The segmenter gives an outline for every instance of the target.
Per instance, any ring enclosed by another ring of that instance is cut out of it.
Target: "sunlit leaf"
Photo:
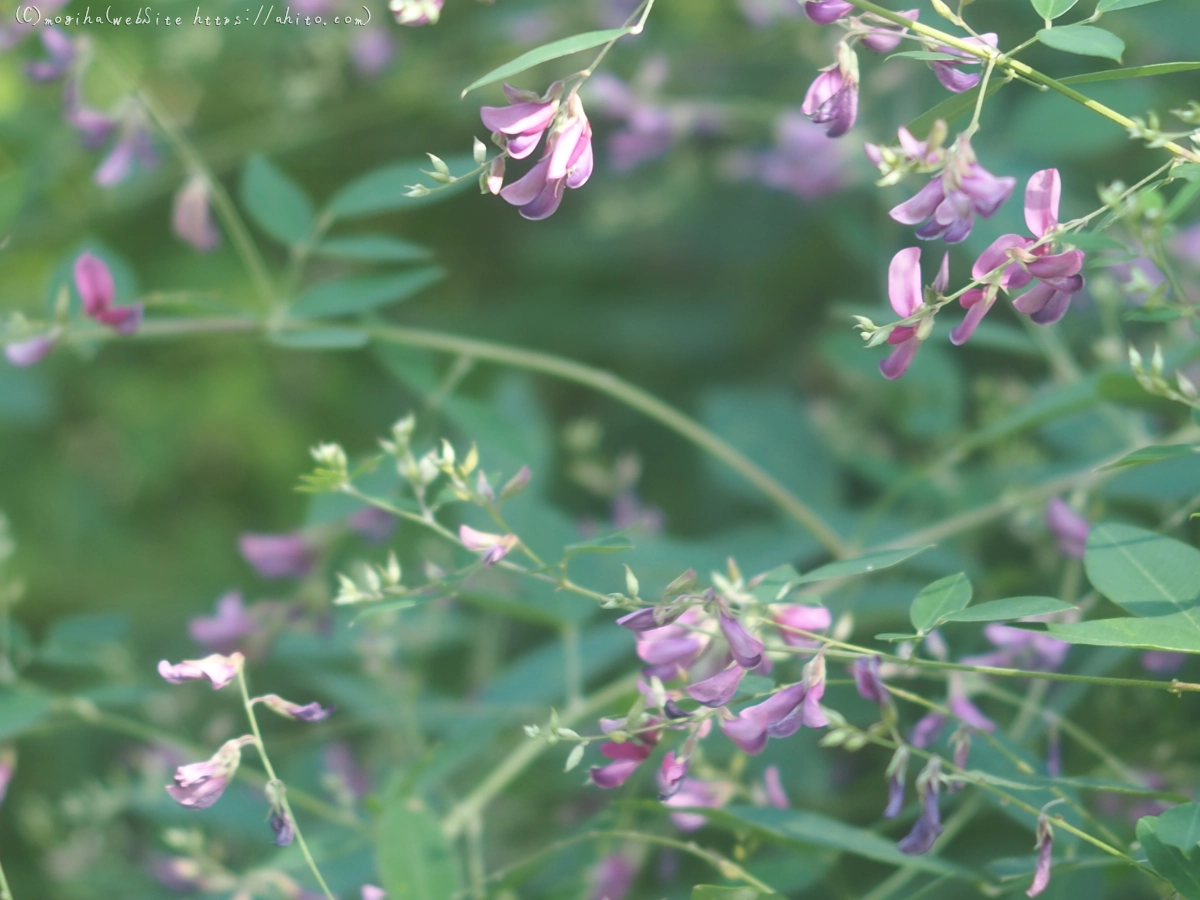
[[[1120,63],[1125,47],[1123,40],[1105,29],[1086,25],[1069,25],[1053,28],[1044,28],[1038,31],[1037,38],[1044,45],[1061,51],[1078,55],[1097,56],[1112,59]]]
[[[543,63],[600,46],[632,32],[632,28],[618,28],[584,33],[558,40],[530,50],[513,60],[491,71],[473,82],[462,91],[462,96],[477,88],[504,80]]]

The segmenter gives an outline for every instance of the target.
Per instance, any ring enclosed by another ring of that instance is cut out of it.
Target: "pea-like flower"
[[[896,751],[886,771],[888,779],[888,796],[887,803],[883,812],[884,817],[890,819],[897,817],[903,808],[905,797],[907,770],[910,757],[910,750],[902,744]]]
[[[708,678],[690,685],[686,690],[690,697],[703,705],[714,708],[725,706],[735,695],[746,670],[740,665],[736,663],[728,668],[715,674]]]
[[[387,900],[387,894],[382,888],[371,885],[364,885],[361,890],[361,900]]]
[[[324,707],[316,702],[301,705],[287,700],[274,693],[251,699],[251,705],[261,703],[279,715],[298,721],[309,722],[319,722],[328,719],[336,710],[335,706]]]
[[[39,29],[41,42],[47,54],[47,58],[29,63],[25,71],[31,80],[41,82],[55,81],[67,74],[76,55],[75,42],[60,28],[52,26]]]
[[[824,25],[829,24],[840,19],[856,9],[855,5],[844,0],[807,0],[803,6],[805,15],[814,23]]]
[[[170,683],[179,684],[190,680],[209,679],[214,690],[223,688],[233,680],[241,670],[245,660],[241,653],[234,653],[228,656],[213,654],[199,660],[186,660],[174,665],[165,659],[159,662],[158,669],[160,676]]]
[[[11,365],[19,367],[26,367],[34,365],[51,352],[55,345],[55,335],[51,333],[40,335],[6,344],[4,350],[5,356]]]
[[[112,275],[107,265],[99,258],[90,253],[84,252],[74,262],[74,281],[81,300],[84,313],[95,320],[112,328],[120,334],[129,335],[137,331],[143,317],[143,307],[140,303],[123,306],[113,306],[116,290]]]
[[[1044,808],[1038,819],[1036,833],[1036,841],[1034,849],[1039,851],[1038,857],[1032,882],[1025,894],[1029,897],[1035,897],[1041,894],[1048,886],[1050,881],[1053,849],[1053,829]]]
[[[561,83],[555,82],[543,97],[505,84],[504,91],[510,102],[506,107],[481,107],[480,114],[483,124],[503,140],[503,145],[509,157],[516,159],[524,159],[532,154],[557,115],[560,103]]]
[[[978,66],[981,62],[981,58],[947,46],[936,46],[936,52],[956,58],[955,59],[929,61],[930,67],[943,87],[954,93],[962,93],[975,87],[981,79],[981,74],[978,70],[964,71],[963,66]],[[998,43],[998,36],[994,33],[989,33],[978,36],[964,38],[963,42],[983,50],[996,50]]]
[[[634,773],[649,756],[653,749],[650,743],[635,739],[623,742],[610,741],[605,743],[599,748],[602,755],[612,761],[604,766],[590,768],[589,775],[594,785],[603,789],[612,789],[620,786]]]
[[[720,726],[725,735],[747,754],[756,755],[765,749],[769,737],[786,737],[795,732],[803,722],[802,714],[792,715],[800,711],[807,689],[804,681],[782,689],[761,703],[741,710],[735,719],[722,721]]]
[[[739,665],[746,669],[753,669],[762,662],[764,646],[761,641],[751,635],[739,621],[722,613],[719,618],[720,627],[725,637],[732,655]]]
[[[253,736],[244,736],[226,742],[209,760],[181,766],[177,769],[174,778],[176,783],[165,787],[170,796],[183,807],[194,809],[204,809],[210,807],[218,801],[240,765],[242,746],[254,742]]]
[[[918,791],[921,799],[922,811],[909,834],[900,840],[896,846],[901,852],[911,855],[920,855],[929,852],[942,831],[939,807],[940,779],[940,760],[935,756],[928,763],[918,779]]]
[[[918,246],[899,251],[893,258],[889,266],[888,281],[889,300],[894,311],[904,319],[916,314],[924,304],[920,263],[921,250]],[[895,348],[879,365],[881,375],[890,380],[895,380],[905,373],[921,344],[928,336],[932,328],[932,317],[923,319],[918,325],[900,325],[892,329],[886,341]],[[945,253],[938,273],[932,285],[935,292],[944,293],[949,281],[949,256]]]
[[[790,806],[789,799],[783,786],[779,766],[772,765],[765,769],[763,778],[764,794],[768,804],[774,808],[785,809]]]
[[[676,623],[638,632],[636,650],[640,659],[647,664],[643,671],[646,677],[658,677],[665,681],[678,677],[680,670],[684,670],[695,661],[711,642],[709,635],[690,630],[704,623],[705,615],[699,607],[692,607],[681,615]]]
[[[907,27],[898,26],[872,15],[868,15],[855,20],[854,32],[861,34],[861,43],[871,51],[880,54],[890,53],[895,50],[908,31]],[[901,16],[915,22],[919,17],[919,10],[913,9],[897,13]]]
[[[924,224],[915,232],[918,239],[926,240],[941,238],[949,244],[962,242],[971,232],[976,214],[984,219],[992,216],[1009,197],[1016,183],[1016,177],[996,177],[979,165],[974,151],[968,139],[960,137],[947,154],[942,171],[911,199],[892,208],[888,214],[896,221],[908,225]]]
[[[706,781],[690,777],[685,778],[680,788],[674,795],[663,802],[667,807],[690,808],[719,808],[727,804],[734,794],[735,788],[731,783],[725,782]],[[676,827],[683,831],[694,831],[704,826],[707,821],[705,816],[692,812],[671,813],[671,818]]]
[[[891,701],[891,696],[884,685],[880,673],[881,658],[877,656],[856,658],[851,667],[857,691],[863,698],[871,701],[883,708],[888,706]]]
[[[858,109],[859,75],[857,56],[845,42],[838,45],[835,63],[821,72],[807,90],[801,109],[815,123],[825,126],[827,136],[833,138],[842,136],[854,125]]]
[[[518,207],[522,217],[532,220],[541,220],[553,214],[560,205],[565,188],[578,189],[590,179],[594,165],[592,142],[592,129],[577,93],[573,94],[567,102],[567,110],[548,137],[544,154],[540,161],[521,178],[501,190],[499,195],[510,204]]]
[[[516,534],[500,535],[481,532],[462,524],[459,530],[459,537],[465,548],[470,551],[483,553],[482,560],[485,567],[490,566],[504,558],[519,543]]]
[[[409,27],[418,27],[437,23],[444,5],[444,0],[389,0],[389,8],[392,12],[397,23]]]
[[[674,751],[667,751],[664,757],[657,776],[657,781],[660,800],[667,800],[678,792],[688,772],[688,759],[678,759]]]
[[[788,646],[803,648],[816,648],[820,643],[786,629],[810,632],[824,631],[831,627],[832,621],[831,612],[825,607],[794,604],[774,606],[773,619],[778,625],[785,626],[779,630],[779,635]]]
[[[236,650],[246,638],[258,629],[258,622],[246,611],[241,593],[235,591],[229,591],[218,598],[216,605],[216,615],[209,617],[195,617],[189,620],[188,627],[190,636],[198,643],[218,653],[230,653]]]

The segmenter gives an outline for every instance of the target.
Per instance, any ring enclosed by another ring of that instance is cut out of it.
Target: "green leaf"
[[[1200,900],[1200,857],[1190,858],[1177,849],[1163,842],[1157,834],[1158,822],[1157,817],[1143,817],[1137,822],[1136,835],[1154,869],[1170,883],[1184,900]]]
[[[52,700],[50,695],[39,690],[23,688],[0,688],[0,740],[6,740],[20,735],[30,730],[40,723],[51,712]]]
[[[973,593],[971,583],[964,573],[958,573],[933,582],[922,589],[913,601],[910,610],[910,619],[917,632],[926,633],[934,628],[947,617],[964,609],[970,602]]]
[[[1160,0],[1100,0],[1097,6],[1097,11],[1102,13],[1152,4]]]
[[[622,532],[612,534],[581,542],[568,545],[564,547],[564,553],[568,558],[587,553],[614,553],[623,552],[633,549],[634,545]]]
[[[295,330],[280,332],[273,332],[268,335],[268,342],[274,345],[290,349],[307,350],[335,350],[354,349],[364,346],[369,340],[369,335],[360,329],[336,327],[329,327],[305,330]]]
[[[766,895],[760,893],[757,889],[749,887],[728,887],[708,885],[698,885],[693,888],[690,900],[758,900]]]
[[[1125,46],[1121,38],[1104,29],[1086,25],[1068,25],[1055,28],[1045,28],[1038,31],[1037,38],[1043,44],[1059,51],[1080,55],[1104,57],[1120,62]]]
[[[1074,609],[1072,605],[1050,597],[1032,596],[1023,596],[987,602],[963,609],[943,618],[942,622],[983,622],[1012,620]]]
[[[1113,523],[1100,523],[1092,528],[1088,538],[1084,563],[1088,577],[1094,587],[1115,603],[1135,616],[1162,616],[1173,613],[1184,613],[1200,622],[1200,610],[1192,611],[1200,600],[1200,551],[1183,542],[1136,527]],[[1200,624],[1195,628],[1200,635]]]
[[[1069,11],[1079,0],[1031,0],[1033,7],[1037,13],[1045,19],[1055,19]]]
[[[1112,69],[1070,76],[1059,79],[1062,83],[1082,83],[1156,76],[1200,69],[1200,62],[1173,62],[1171,63],[1161,63],[1135,67]]]
[[[438,820],[418,798],[407,797],[392,800],[386,807],[379,820],[376,839],[376,853],[377,867],[389,900],[443,900],[454,895],[460,887],[459,869],[451,849],[443,834]]]
[[[912,634],[888,632],[875,634],[875,639],[883,641],[894,642],[909,640],[914,640],[922,636],[918,634]]]
[[[255,155],[248,160],[242,172],[241,185],[242,204],[255,222],[266,234],[286,245],[293,246],[305,240],[314,228],[314,213],[311,201],[299,186],[263,156]]]
[[[845,577],[872,572],[898,564],[934,546],[927,545],[922,547],[880,551],[849,560],[841,560],[824,565],[808,573],[799,576],[794,583],[801,584]]]
[[[302,319],[324,318],[362,313],[405,300],[444,277],[444,270],[437,266],[428,266],[396,273],[340,279],[322,284],[308,291],[294,302],[289,311],[290,316]]]
[[[313,248],[313,254],[334,258],[359,261],[403,262],[427,259],[432,256],[432,251],[428,248],[405,240],[382,234],[361,234],[350,236],[328,238]]]
[[[1166,810],[1159,816],[1156,830],[1158,839],[1162,842],[1178,848],[1186,853],[1195,850],[1200,843],[1200,803],[1186,803]]]
[[[969,870],[933,855],[908,856],[898,850],[894,841],[811,811],[765,807],[733,806],[721,811],[703,809],[703,814],[716,824],[750,827],[771,838],[787,843],[821,846],[900,867],[906,867],[936,874],[970,878],[975,877]]]
[[[977,102],[979,86],[963,93],[954,95],[944,100],[911,121],[906,128],[920,140],[927,138],[935,122],[939,119],[943,119],[950,124],[973,110]],[[1003,79],[993,79],[988,83],[986,96],[990,97],[1008,83]]]
[[[423,197],[406,197],[408,186],[429,181],[421,170],[429,170],[431,165],[427,157],[386,166],[367,173],[340,189],[329,203],[326,214],[334,218],[350,218],[408,209],[446,199],[461,190],[476,183],[474,179],[465,178],[448,186],[440,186],[437,191]],[[470,171],[477,167],[471,156],[458,154],[442,157],[452,172]]]
[[[462,96],[477,88],[503,80],[546,62],[606,44],[632,32],[632,28],[619,28],[584,33],[552,42],[533,49],[511,61],[495,69],[468,85],[462,92]]]
[[[1096,646],[1106,646],[1190,653],[1200,653],[1200,629],[1197,625],[1194,610],[1161,616],[1100,619],[1077,623],[1048,625],[1048,631],[1051,636],[1068,643]]]
[[[1141,448],[1128,454],[1117,460],[1100,467],[1099,471],[1144,465],[1164,460],[1176,459],[1196,455],[1196,447],[1189,445],[1157,445]]]

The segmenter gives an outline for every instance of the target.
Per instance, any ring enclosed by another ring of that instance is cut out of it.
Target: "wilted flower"
[[[745,672],[744,668],[736,663],[728,668],[715,674],[704,680],[688,686],[687,692],[690,697],[703,705],[715,708],[723,706],[729,702],[734,696]]]
[[[218,598],[216,606],[216,615],[211,617],[194,617],[188,622],[189,633],[196,642],[218,653],[230,653],[239,648],[245,638],[257,629],[257,623],[244,607],[242,595],[236,591],[229,591]]]
[[[286,700],[275,694],[270,694],[251,699],[251,704],[262,703],[274,712],[286,718],[307,722],[319,722],[328,719],[336,710],[336,706],[322,707],[317,701],[302,705]]]
[[[721,613],[719,619],[720,627],[725,637],[732,655],[739,665],[747,669],[753,669],[762,661],[764,645],[761,641],[751,635],[738,620]]]
[[[167,786],[166,790],[175,801],[188,808],[203,809],[210,807],[220,798],[240,764],[242,746],[255,742],[252,736],[244,736],[226,742],[209,760],[178,767],[174,777],[176,784]]]
[[[860,696],[877,704],[882,708],[888,706],[892,698],[883,683],[880,674],[881,657],[876,656],[872,657],[860,657],[855,659],[851,667],[857,690]]]
[[[55,342],[54,334],[43,334],[19,341],[6,344],[4,349],[5,355],[10,364],[20,367],[32,366],[41,360],[53,349]]]
[[[939,807],[940,777],[940,760],[936,757],[932,757],[919,777],[917,783],[922,805],[921,813],[909,834],[898,842],[897,847],[901,852],[911,855],[919,855],[929,852],[942,830]]]
[[[0,804],[2,804],[6,796],[9,785],[14,775],[16,763],[16,749],[10,745],[0,748]]]
[[[40,28],[40,38],[48,58],[29,63],[26,70],[29,77],[35,81],[44,82],[56,80],[64,76],[68,71],[75,56],[75,42],[61,29],[53,26]]]
[[[1091,524],[1088,520],[1075,511],[1061,498],[1055,497],[1048,502],[1045,512],[1045,521],[1048,528],[1057,540],[1059,551],[1067,556],[1079,559],[1084,557]]]
[[[415,27],[438,23],[444,4],[444,0],[389,0],[389,8],[392,12],[398,24],[411,27]]]
[[[1028,315],[1035,324],[1054,324],[1065,315],[1073,295],[1083,288],[1084,280],[1080,274],[1085,254],[1078,249],[1055,253],[1055,242],[1043,240],[1057,228],[1061,184],[1057,169],[1046,169],[1035,173],[1026,185],[1025,220],[1034,237],[1011,234],[1000,235],[980,256],[971,270],[974,279],[986,282],[985,287],[973,289],[963,294],[959,303],[969,311],[962,324],[951,333],[951,341],[960,345],[967,340],[995,300],[998,288],[1011,292],[1038,280],[1034,286],[1013,301],[1015,310]]]
[[[562,199],[564,187],[574,189],[581,187],[589,180],[594,164],[592,144],[592,129],[577,93],[568,99],[566,114],[548,137],[545,151],[541,160],[521,178],[500,191],[500,196],[509,203],[520,208],[521,216],[531,220],[545,219],[556,211]],[[512,143],[510,139],[509,146],[510,156]]]
[[[112,306],[115,296],[115,284],[108,266],[99,258],[90,253],[85,252],[76,259],[74,265],[74,281],[86,315],[124,335],[133,334],[139,327],[143,314],[143,307],[141,303],[116,307]]]
[[[809,632],[817,632],[827,630],[832,624],[831,612],[825,607],[794,604],[773,606],[773,620],[782,627],[779,633],[783,641],[789,646],[803,648],[814,648],[819,646],[819,642],[787,630],[792,629]]]
[[[764,773],[764,790],[768,804],[773,807],[783,809],[789,807],[789,800],[783,787],[779,767],[774,765],[767,767]]]
[[[921,251],[919,246],[898,251],[890,263],[888,282],[889,299],[894,311],[903,318],[911,317],[924,305],[920,261]],[[916,326],[903,325],[893,328],[886,341],[895,348],[879,365],[881,375],[890,380],[895,380],[906,372],[922,342],[927,338],[932,326],[932,318],[926,318]],[[949,279],[949,258],[947,253],[943,258],[939,271],[931,287],[939,294],[945,290]]]
[[[756,755],[765,748],[769,737],[780,738],[790,736],[804,724],[802,706],[807,689],[804,681],[782,689],[761,703],[742,709],[735,719],[721,721],[720,726],[725,735],[747,754]]]
[[[464,547],[471,552],[483,552],[482,563],[486,566],[490,566],[504,558],[519,542],[516,534],[500,535],[492,534],[478,531],[466,525],[461,525],[459,531],[459,537]]]
[[[962,93],[975,87],[981,79],[981,73],[977,71],[965,72],[961,67],[968,65],[979,65],[982,58],[945,46],[936,46],[936,52],[955,57],[953,60],[936,60],[928,62],[939,82],[948,90],[955,93]],[[980,36],[963,38],[963,42],[979,48],[994,51],[998,45],[998,36],[994,33],[988,33]]]
[[[840,43],[837,49],[837,62],[820,73],[807,90],[801,109],[816,124],[825,125],[827,137],[835,138],[845,134],[853,125],[857,116],[859,81],[857,57],[847,43]]]
[[[159,675],[170,683],[176,684],[208,677],[215,689],[223,688],[238,675],[244,663],[244,658],[241,653],[235,653],[228,656],[213,654],[199,660],[186,660],[174,665],[165,660],[159,661],[158,668]]]
[[[289,534],[272,534],[244,533],[239,537],[238,544],[242,557],[264,578],[303,577],[311,571],[317,556],[317,549],[310,544],[302,531]]]
[[[274,834],[274,843],[278,846],[288,846],[293,842],[295,835],[295,827],[293,819],[286,809],[280,808],[272,810],[269,821],[270,826]]]
[[[1034,849],[1039,851],[1033,879],[1030,887],[1026,892],[1026,896],[1035,897],[1041,894],[1050,883],[1053,846],[1053,830],[1044,808],[1038,819],[1036,833],[1036,841]]]
[[[514,159],[524,159],[533,153],[545,132],[554,120],[558,111],[562,86],[556,82],[543,97],[505,85],[503,90],[511,103],[505,107],[481,107],[480,114],[483,124],[494,133],[503,137],[507,155]]]
[[[216,248],[220,241],[220,235],[212,216],[210,206],[210,189],[207,179],[201,175],[195,175],[175,194],[172,216],[172,225],[175,235],[201,252],[207,252]]]

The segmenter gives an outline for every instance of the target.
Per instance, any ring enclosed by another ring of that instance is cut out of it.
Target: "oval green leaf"
[[[1191,611],[1144,618],[1135,617],[1106,619],[1075,623],[1047,625],[1050,635],[1066,643],[1188,653],[1200,653],[1200,630]]]
[[[1126,455],[1115,461],[1100,467],[1098,471],[1145,465],[1156,462],[1196,455],[1196,446],[1177,444],[1175,445],[1154,445],[1141,448]]]
[[[1065,77],[1059,80],[1063,83],[1081,83],[1157,76],[1200,69],[1200,62],[1175,62],[1153,64],[1142,66],[1106,70]]]
[[[1192,611],[1200,601],[1200,551],[1183,542],[1136,527],[1113,523],[1101,523],[1093,527],[1089,535],[1084,563],[1088,577],[1094,587],[1115,603],[1133,615],[1147,617],[1180,613],[1197,620],[1196,631],[1200,636],[1200,610]]]
[[[1186,803],[1167,810],[1158,817],[1157,836],[1162,842],[1178,848],[1186,853],[1192,852],[1200,843],[1200,803]]]
[[[379,820],[376,841],[377,866],[388,900],[444,900],[455,895],[460,887],[460,880],[458,864],[436,818],[418,798],[409,797],[390,801]]]
[[[1120,63],[1125,47],[1123,40],[1105,29],[1086,25],[1068,25],[1055,28],[1040,29],[1037,35],[1039,42],[1053,49],[1074,54],[1109,58]]]
[[[324,318],[362,313],[405,300],[438,281],[444,276],[444,270],[436,266],[429,266],[397,273],[340,279],[317,286],[297,299],[288,312],[292,317],[304,319]]]
[[[957,573],[934,582],[922,589],[915,598],[910,609],[910,619],[917,632],[925,633],[936,627],[949,616],[964,609],[971,601],[973,590],[970,582],[964,573]]]
[[[1151,864],[1158,873],[1170,883],[1184,900],[1200,900],[1200,855],[1193,858],[1186,855],[1176,848],[1160,840],[1157,833],[1159,822],[1157,817],[1144,817],[1137,822],[1136,835]]]
[[[854,559],[832,562],[800,576],[794,581],[795,585],[845,577],[872,572],[898,564],[928,549],[934,545],[927,545],[916,548],[908,548],[875,552]]]
[[[461,96],[465,97],[470,91],[511,77],[543,63],[590,49],[614,41],[631,32],[632,28],[620,28],[589,32],[558,40],[530,50],[513,60],[495,69],[473,82],[464,89]]]
[[[382,234],[362,234],[358,235],[328,238],[313,248],[313,254],[332,258],[368,262],[404,262],[428,259],[432,256],[432,250],[409,241]]]
[[[1051,20],[1057,18],[1065,13],[1075,6],[1078,0],[1031,0],[1033,7],[1037,13],[1045,19]]]
[[[1015,620],[1031,616],[1048,614],[1073,609],[1072,605],[1050,597],[1032,596],[1023,596],[987,602],[963,609],[943,618],[942,622],[982,622]]]
[[[248,160],[241,175],[240,192],[242,203],[252,219],[265,233],[285,245],[293,246],[304,241],[312,231],[314,224],[313,204],[303,190],[284,173],[263,156],[255,155]]]

